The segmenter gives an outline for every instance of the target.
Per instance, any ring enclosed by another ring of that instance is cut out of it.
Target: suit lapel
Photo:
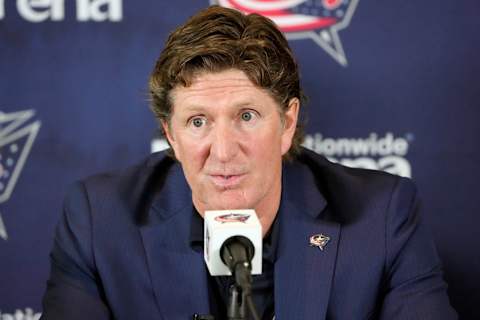
[[[277,217],[279,225],[279,235],[275,273],[275,307],[276,319],[325,319],[337,254],[337,248],[340,235],[340,224],[329,218],[327,203],[309,168],[302,165],[286,165],[283,171],[281,206]],[[161,174],[166,177],[154,199],[148,215],[148,222],[140,228],[153,288],[160,312],[164,319],[190,319],[194,313],[209,314],[209,303],[206,268],[203,259],[203,253],[192,250],[189,243],[192,212],[191,193],[179,165],[175,164],[169,168],[161,168],[169,172]],[[330,239],[323,251],[309,244],[310,236],[318,234],[327,235]]]
[[[144,246],[150,275],[159,310],[164,319],[191,319],[194,313],[209,314],[208,290],[206,269],[203,259],[203,253],[194,251],[190,246],[190,231],[193,209],[191,202],[191,194],[178,165],[174,165],[170,170],[168,177],[154,201],[149,213],[148,223],[140,227],[140,231]]]
[[[277,319],[325,319],[337,254],[337,249],[340,233],[340,224],[336,222],[327,220],[328,209],[326,201],[320,192],[311,173],[306,169],[285,168],[284,175],[281,207],[279,213],[279,239],[277,255],[275,266],[275,310]],[[323,250],[310,244],[310,236],[322,234],[331,238]]]

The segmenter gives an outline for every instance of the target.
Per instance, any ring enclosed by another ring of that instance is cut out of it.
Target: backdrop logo
[[[405,137],[396,137],[390,131],[383,136],[371,132],[367,138],[334,138],[324,137],[319,133],[312,135],[307,135],[303,144],[305,147],[325,156],[334,162],[338,162],[346,166],[380,170],[406,177],[412,177],[411,165],[406,157],[412,140],[413,135],[409,134]]]
[[[4,113],[0,111],[0,204],[8,201],[12,193],[16,183],[22,170],[41,125],[40,121],[36,121],[26,124],[34,115],[34,110],[26,110],[24,111],[9,113]],[[0,237],[6,240],[8,237],[7,232],[0,213]]]
[[[338,31],[347,28],[353,15],[359,0],[209,0],[213,4],[218,4],[224,7],[233,8],[246,13],[259,13],[273,20],[286,35],[287,39],[311,39],[327,52],[330,56],[343,66],[347,66],[347,61],[341,41],[338,35]]]
[[[0,319],[3,320],[32,320],[39,320],[41,316],[41,313],[35,313],[33,309],[29,308],[27,308],[24,310],[17,309],[13,314],[6,313],[2,313],[1,309],[0,312]]]
[[[78,0],[74,1],[56,0],[16,0],[16,8],[18,13],[24,20],[35,23],[47,21],[60,21],[65,20],[65,2],[70,6],[75,5],[77,21],[82,22],[92,21],[97,22],[106,21],[117,22],[122,20],[123,16],[122,8],[123,0]],[[5,8],[5,0],[0,0],[0,21],[6,16]]]

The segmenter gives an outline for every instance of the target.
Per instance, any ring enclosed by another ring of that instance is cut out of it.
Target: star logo
[[[246,14],[257,13],[267,17],[274,21],[289,40],[306,39],[311,39],[336,61],[343,66],[347,66],[348,62],[338,32],[348,27],[357,6],[359,0],[210,0],[210,4],[216,4],[224,7],[236,9]]]
[[[34,115],[34,110],[26,110],[17,112],[9,113],[0,112],[0,204],[9,200],[24,165],[30,152],[31,148],[41,126],[41,122],[37,120],[28,124],[27,123]],[[6,241],[8,238],[8,234],[0,212],[0,237]]]

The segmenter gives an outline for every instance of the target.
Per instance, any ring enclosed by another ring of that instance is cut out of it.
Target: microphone
[[[234,276],[236,282],[240,287],[249,292],[252,280],[251,277],[251,263],[255,250],[252,242],[248,238],[241,236],[233,236],[226,240],[221,247],[220,252],[223,263],[227,266]]]
[[[254,210],[224,210],[206,211],[204,217],[204,258],[208,268],[209,272],[212,276],[237,275],[243,274],[243,272],[235,272],[235,270],[247,268],[251,270],[251,274],[256,275],[262,273],[262,230],[261,225]],[[236,279],[246,284],[246,279]]]
[[[247,307],[254,320],[260,319],[251,296],[252,274],[261,274],[262,270],[262,228],[254,210],[223,210],[219,211],[206,211],[204,217],[204,258],[211,276],[233,275],[236,283],[230,287],[227,309],[227,320],[247,320]]]

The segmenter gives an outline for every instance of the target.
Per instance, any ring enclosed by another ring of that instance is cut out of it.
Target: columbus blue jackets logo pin
[[[34,141],[37,135],[41,125],[40,121],[31,121],[34,115],[34,110],[27,110],[18,112],[8,113],[0,112],[0,204],[9,200],[12,193],[29,154]],[[6,228],[0,212],[0,237],[6,241],[8,237]]]
[[[338,32],[348,27],[357,6],[359,0],[210,0],[210,4],[217,4],[224,7],[237,9],[247,14],[252,13],[257,13],[272,19],[289,40],[302,39],[311,39],[336,61],[343,66],[347,66],[348,62]]]
[[[318,247],[322,252],[328,243],[330,241],[330,237],[327,236],[322,234],[315,234],[317,235],[312,235],[309,240],[310,244],[310,246]]]
[[[240,222],[245,223],[250,217],[250,215],[248,214],[236,213],[228,213],[230,214],[226,214],[215,217],[214,220],[223,224],[224,223]]]

